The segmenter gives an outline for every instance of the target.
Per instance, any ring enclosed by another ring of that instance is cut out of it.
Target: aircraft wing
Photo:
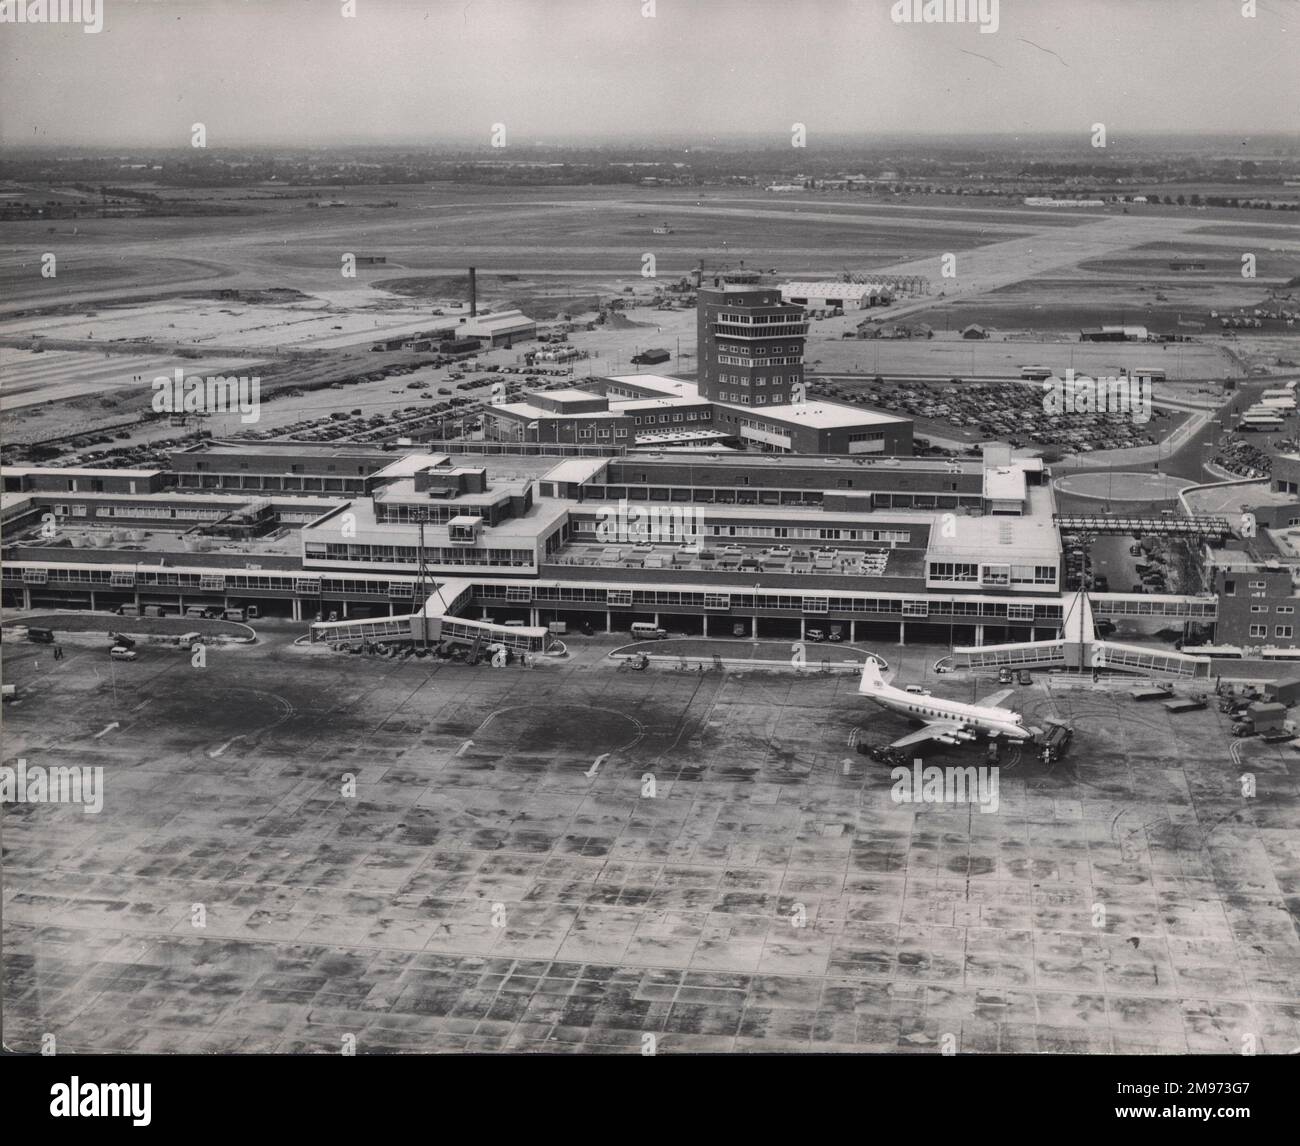
[[[1013,688],[1008,688],[994,693],[975,702],[977,707],[998,707],[1016,690]]]
[[[966,727],[963,723],[955,721],[933,721],[924,727],[893,742],[889,747],[896,748],[909,747],[942,736],[950,736],[962,730]]]

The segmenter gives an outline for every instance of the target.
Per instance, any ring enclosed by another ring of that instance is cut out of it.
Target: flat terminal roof
[[[969,561],[1004,561],[1009,564],[1029,563],[1040,558],[1057,562],[1061,551],[1059,534],[1053,519],[1050,489],[1035,488],[1029,491],[1031,512],[1024,515],[955,516],[954,536],[945,538],[943,529],[932,530],[927,556],[929,560],[959,558]]]
[[[491,481],[487,489],[480,492],[457,493],[453,496],[432,496],[427,492],[416,492],[414,477],[399,478],[376,490],[373,496],[374,500],[382,502],[413,502],[423,505],[490,505],[499,503],[511,495],[523,492],[534,479],[530,476],[517,477],[510,474]]]
[[[576,387],[567,387],[559,389],[551,390],[528,391],[529,396],[542,395],[546,397],[563,401],[572,401],[577,400],[590,401],[604,397],[597,393],[580,389]]]
[[[666,409],[698,406],[706,400],[695,398],[661,397],[661,398],[629,399],[619,399],[610,401],[609,407],[612,411],[630,413],[646,410],[657,409]]]
[[[544,475],[544,480],[568,483],[583,483],[603,473],[607,469],[609,458],[593,458],[577,457],[562,460]]]
[[[792,426],[806,425],[821,429],[838,428],[867,425],[901,424],[911,420],[864,409],[817,401],[765,407],[746,406],[727,403],[717,403],[730,410]]]
[[[570,502],[554,499],[539,499],[524,517],[511,518],[496,526],[484,524],[482,542],[483,548],[510,548],[533,549],[545,531],[567,513]],[[377,522],[370,499],[360,498],[351,503],[350,510],[355,513],[356,523],[355,541],[360,544],[368,543],[414,545],[417,535],[415,523]],[[333,541],[337,536],[337,525],[332,519],[324,523],[317,521],[303,526],[301,534],[303,542],[324,540]],[[451,546],[447,523],[430,523],[425,526],[426,546]],[[331,558],[313,556],[304,557],[316,570]]]
[[[488,407],[483,413],[503,412],[535,420],[614,418],[621,415],[609,410],[602,410],[568,413],[564,413],[545,409],[526,403],[506,403]],[[587,397],[599,397],[596,395],[587,395]]]
[[[302,443],[250,441],[246,442],[214,440],[203,443],[198,447],[176,452],[188,455],[217,454],[248,455],[269,454],[294,456],[351,457],[376,458],[388,456],[389,452],[372,446],[300,442]]]
[[[636,385],[659,392],[668,397],[688,398],[699,401],[699,386],[694,382],[652,373],[641,374],[615,375],[608,376],[606,381]]]
[[[990,500],[1024,502],[1027,491],[1027,483],[1025,471],[1017,465],[993,466],[984,471],[984,496]]]
[[[449,455],[443,454],[412,453],[402,456],[372,476],[393,478],[410,476],[429,468],[443,465],[449,461]]]
[[[46,475],[108,477],[143,478],[155,476],[164,471],[157,469],[128,469],[86,468],[74,466],[64,467],[6,467],[0,469],[2,476],[27,476]]]

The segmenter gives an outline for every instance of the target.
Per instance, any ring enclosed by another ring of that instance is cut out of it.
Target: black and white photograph
[[[1266,0],[0,0],[1,1037],[6,1055],[108,1063],[61,1073],[40,1111],[150,1125],[149,1092],[124,1089],[135,1060],[295,1058],[307,1079],[322,1057],[735,1056],[1000,1059],[998,1078],[1047,1061],[1044,1078],[1102,1063],[1108,1121],[1243,1122],[1253,1100],[1227,1067],[1210,1090],[1145,1086],[1192,1060],[1236,1065],[1300,1053],[1300,3]]]

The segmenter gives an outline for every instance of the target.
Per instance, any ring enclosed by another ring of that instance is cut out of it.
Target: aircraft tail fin
[[[872,657],[868,657],[865,663],[858,691],[863,694],[867,694],[884,687],[885,683],[879,662]]]

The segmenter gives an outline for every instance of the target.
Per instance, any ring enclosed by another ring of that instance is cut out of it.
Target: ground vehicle
[[[227,608],[222,611],[222,617],[228,621],[236,621],[241,622],[245,620],[245,610],[242,608]]]
[[[49,629],[34,627],[29,627],[27,631],[27,640],[39,643],[54,643],[54,631]]]
[[[134,617],[140,615],[141,611],[138,605],[129,604],[120,606],[115,612],[121,616],[129,616]]]
[[[214,614],[215,610],[201,606],[191,606],[186,608],[185,613],[185,617],[196,618],[211,618]]]
[[[733,623],[732,630],[732,635],[736,637],[744,637],[748,635],[748,630],[745,623],[737,622],[739,623]]]
[[[1023,366],[1020,371],[1020,377],[1025,380],[1042,381],[1052,377],[1052,372],[1051,368],[1040,366]]]
[[[844,640],[844,636],[843,627],[838,624],[832,624],[829,629],[828,640],[835,642],[840,642]]]
[[[998,678],[999,684],[1009,684],[1013,683],[1012,674],[1012,670],[1008,667],[1004,666],[999,669]]]
[[[633,622],[630,627],[630,633],[634,638],[643,639],[666,639],[668,635],[667,631],[650,623],[640,622]]]
[[[1068,725],[1057,720],[1047,719],[1045,723],[1044,733],[1040,742],[1042,746],[1040,757],[1043,763],[1050,764],[1064,755],[1073,734],[1073,729]]]
[[[437,391],[438,395],[451,395],[453,391],[449,388],[445,387],[439,387]]]
[[[805,635],[807,640],[818,642],[824,642],[827,638],[825,632],[819,628],[807,629]]]
[[[910,684],[905,687],[904,691],[911,694],[925,696],[931,695],[931,690],[926,689],[919,685],[915,684]]]
[[[138,655],[136,652],[121,645],[117,645],[110,649],[110,655],[111,659],[116,660],[133,661],[137,659]]]
[[[1017,674],[1018,683],[1022,686],[1027,686],[1032,684],[1032,677],[1028,670],[1024,669],[1020,669]]]
[[[1139,557],[1143,555],[1143,550],[1139,544],[1134,544],[1129,547],[1129,555]]]

